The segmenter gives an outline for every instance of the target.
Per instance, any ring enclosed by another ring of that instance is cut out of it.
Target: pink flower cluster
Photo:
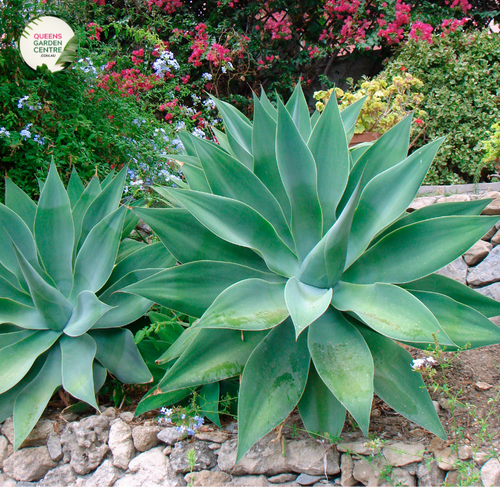
[[[424,40],[431,44],[432,42],[432,36],[433,28],[431,25],[418,21],[413,23],[408,37],[417,41],[420,40]]]
[[[206,26],[203,22],[194,27],[196,32],[194,41],[190,48],[191,48],[192,52],[188,60],[191,63],[196,67],[202,66],[201,58],[205,52],[208,46],[208,35],[206,32]]]
[[[144,61],[143,56],[144,58],[144,51],[143,49],[139,49],[132,52],[132,54],[131,58],[134,65],[138,65],[143,63]]]
[[[292,36],[291,28],[292,24],[287,15],[286,11],[282,11],[278,12],[274,12],[269,16],[264,24],[264,29],[271,33],[272,39],[283,40],[291,40]]]
[[[445,19],[441,25],[442,32],[440,37],[444,37],[447,33],[452,33],[456,31],[458,27],[464,25],[468,20],[469,19],[465,18],[461,20],[455,19]]]
[[[450,0],[447,0],[445,3],[451,7],[449,8],[453,8],[460,7],[464,13],[465,13],[472,8],[472,6],[469,2],[468,0],[452,0],[450,5]]]
[[[116,72],[99,76],[100,80],[97,86],[110,92],[117,91],[123,96],[130,95],[137,95],[140,91],[151,90],[160,79],[160,78],[154,74],[150,75],[145,75],[141,73],[139,69],[123,69],[120,73]]]
[[[90,40],[94,40],[95,39],[99,41],[100,41],[100,36],[103,30],[96,23],[92,22],[92,23],[87,24],[85,29],[90,33]]]
[[[205,56],[207,60],[212,62],[216,67],[223,62],[227,62],[231,61],[231,57],[229,56],[230,50],[215,42],[210,48],[209,52]]]
[[[175,13],[178,8],[182,7],[183,3],[179,0],[146,0],[147,5],[150,11],[151,9],[152,11],[153,5],[161,9],[162,7],[165,12],[171,14]]]
[[[411,9],[410,5],[405,4],[402,0],[396,0],[395,13],[395,20],[387,24],[385,20],[382,20],[381,26],[387,25],[387,28],[379,30],[378,35],[386,40],[388,44],[391,44],[401,42],[404,38],[404,27],[410,22],[410,13]]]

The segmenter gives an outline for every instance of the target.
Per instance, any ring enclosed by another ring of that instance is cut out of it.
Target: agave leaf
[[[77,296],[76,305],[70,318],[67,324],[64,328],[64,333],[71,337],[78,337],[86,332],[107,312],[112,309],[112,307],[100,301],[93,292],[87,291],[83,291]],[[63,350],[63,358],[64,356],[64,348]]]
[[[396,220],[382,231],[378,233],[376,237],[371,241],[370,245],[373,245],[388,234],[402,227],[421,221],[434,218],[446,216],[473,215],[480,215],[483,209],[490,203],[490,199],[484,200],[477,200],[465,202],[438,203],[421,208],[410,213],[403,214],[403,216]]]
[[[119,248],[117,257],[115,263],[118,264],[124,259],[132,253],[145,246],[146,244],[142,242],[134,240],[130,238],[124,238],[121,242]]]
[[[291,205],[291,227],[299,261],[302,262],[309,252],[322,237],[322,215],[317,186],[318,181],[315,160],[283,104],[278,102],[278,119],[276,141],[276,156],[280,174]]]
[[[376,331],[395,340],[428,344],[434,342],[433,334],[439,341],[441,345],[453,346],[454,344],[444,331],[442,326],[436,319],[428,308],[407,291],[397,286],[388,284],[358,285],[340,282],[333,292],[332,304],[337,310],[354,312],[365,323]]]
[[[112,328],[125,326],[132,323],[142,317],[154,304],[154,303],[144,298],[122,293],[114,293],[110,299],[106,301],[112,308],[97,320],[93,328]]]
[[[500,217],[472,216],[447,216],[422,221],[402,227],[387,235],[363,254],[344,273],[341,280],[353,283],[366,284],[379,282],[384,283],[405,283],[419,279],[440,269],[463,254],[498,221]]]
[[[47,352],[38,357],[29,371],[23,378],[22,380],[9,390],[0,394],[0,422],[4,421],[13,414],[14,403],[19,394],[37,375],[44,364],[47,357]]]
[[[196,151],[193,145],[192,141],[194,136],[182,130],[178,132],[179,139],[180,139],[188,155],[196,157],[197,156]]]
[[[14,287],[22,291],[28,291],[28,287],[24,280],[22,273],[19,268],[19,274],[21,275],[24,286],[23,288],[20,283],[16,275],[9,271],[7,268],[0,264],[0,277]]]
[[[29,288],[31,297],[36,308],[44,318],[45,322],[49,328],[58,331],[62,330],[70,318],[72,311],[72,306],[63,294],[57,289],[51,286],[44,281],[27,261],[14,243],[12,243],[18,259],[18,262]]]
[[[315,160],[317,171],[318,193],[323,216],[323,232],[326,233],[332,226],[336,219],[335,212],[348,181],[349,173],[349,153],[348,144],[336,99],[331,97],[327,104],[311,134],[308,145]]]
[[[358,185],[358,188],[353,194],[348,204],[334,224],[327,233],[311,251],[304,260],[301,266],[299,275],[301,280],[311,285],[326,288],[334,286],[338,281],[342,275],[345,263],[349,235],[352,221],[359,198],[360,189]]]
[[[204,385],[201,389],[199,395],[200,415],[207,418],[220,428],[221,426],[219,415],[218,413],[220,397],[220,387],[218,382]]]
[[[27,291],[28,288],[18,262],[12,242],[14,242],[26,259],[39,274],[46,278],[46,274],[39,265],[36,247],[31,231],[21,218],[15,212],[0,203],[0,221],[1,219],[0,232],[0,262],[5,269],[16,277],[20,285]],[[12,282],[10,275],[3,272],[1,273]],[[50,277],[45,280],[50,282]]]
[[[398,164],[386,170],[373,178],[366,186],[362,192],[352,223],[347,252],[346,267],[350,266],[366,249],[375,235],[402,214],[413,200],[438,150],[444,139],[440,139],[424,146]]]
[[[305,335],[300,336],[296,342],[293,323],[289,320],[274,328],[253,351],[245,366],[241,381],[238,409],[238,446],[236,464],[255,443],[283,421],[291,412],[300,400],[305,388],[308,374],[310,359]]]
[[[305,390],[298,404],[298,408],[300,413],[301,418],[308,432],[323,436],[328,435],[328,437],[338,437],[342,431],[344,424],[346,415],[346,411],[344,407],[331,392],[318,375],[313,362],[311,362],[308,379]]]
[[[355,123],[363,106],[367,96],[365,96],[347,107],[341,111],[341,115],[346,133],[347,141],[350,142],[354,134],[355,127]]]
[[[81,235],[78,244],[78,250],[79,252],[91,231],[105,218],[112,213],[118,208],[123,192],[127,169],[123,168],[92,202],[88,208],[83,218]]]
[[[75,241],[78,242],[81,236],[83,220],[89,207],[101,192],[101,186],[97,177],[94,175],[75,205],[72,212],[73,216],[75,231]],[[77,254],[78,246],[75,244],[73,259],[75,259]]]
[[[73,283],[73,271],[72,260],[75,235],[70,201],[67,193],[60,179],[53,161],[46,181],[40,196],[36,212],[34,227],[34,234],[39,255],[45,269],[54,281],[63,295],[69,297]]]
[[[31,296],[15,286],[9,281],[1,276],[0,277],[0,296],[3,298],[10,299],[23,305],[30,307],[34,306]]]
[[[263,88],[261,86],[260,101],[260,102],[263,107],[266,111],[274,120],[275,121],[277,121],[277,111],[276,109],[270,101],[265,92]],[[254,128],[255,126],[255,120],[254,122]]]
[[[321,115],[321,113],[316,109],[310,118],[311,124],[311,128],[314,129]]]
[[[192,166],[199,168],[201,168],[201,164],[199,158],[196,156],[185,155],[177,154],[165,154],[164,157],[169,159],[175,161],[181,165],[186,163]],[[193,138],[194,140],[194,135]]]
[[[309,109],[300,84],[297,84],[289,100],[286,105],[286,108],[292,118],[304,141],[307,142],[311,134],[311,126]]]
[[[182,167],[182,171],[189,185],[190,189],[203,192],[210,193],[212,192],[208,183],[204,170],[200,168],[184,163]]]
[[[264,273],[241,265],[230,263],[206,261],[199,261],[164,270],[151,277],[129,286],[125,287],[121,290],[126,293],[137,294],[161,305],[193,317],[201,317],[220,293],[236,282],[250,278],[258,278],[264,280],[284,283],[281,277],[268,273]]]
[[[139,269],[166,268],[175,266],[176,260],[166,249],[162,243],[156,243],[142,246],[115,266],[108,280],[103,288],[105,290],[131,272]]]
[[[271,283],[261,279],[251,278],[232,284],[218,296],[196,324],[197,328],[225,328],[252,331],[266,330],[279,324],[289,316],[284,297],[285,284]]]
[[[139,207],[144,204],[144,200],[139,199],[132,202],[128,201],[127,205],[126,205],[128,209],[125,218],[121,238],[122,241],[129,236],[132,231],[136,226],[139,221],[139,217],[132,212],[132,207]]]
[[[94,388],[96,393],[101,389],[105,382],[107,377],[107,370],[98,362],[95,359],[92,366],[93,374],[93,380]]]
[[[115,329],[91,330],[89,333],[97,345],[96,359],[110,372],[118,378],[122,383],[131,384],[144,384],[152,381],[152,377],[137,348],[134,342],[133,336],[130,330],[122,328],[113,328]]]
[[[48,329],[43,331],[35,331],[29,336],[13,344],[0,349],[0,366],[2,366],[0,373],[0,394],[8,390],[18,383],[27,373],[39,355],[48,350],[57,340],[61,336],[61,332],[55,332]]]
[[[0,334],[0,349],[13,344],[28,337],[33,334],[33,330],[21,330],[17,331],[5,333]]]
[[[48,327],[44,317],[42,315],[38,310],[13,300],[5,298],[0,298],[0,324],[5,323],[10,323],[23,328],[36,330],[37,329],[47,329]]]
[[[43,366],[35,377],[19,394],[15,401],[13,409],[14,427],[14,449],[17,450],[32,430],[46,407],[48,402],[54,393],[62,384],[61,375],[61,352],[58,345],[51,349]]]
[[[185,209],[141,209],[133,209],[154,231],[164,245],[178,261],[184,264],[195,261],[206,260],[229,262],[237,262],[242,265],[263,271],[269,271],[264,261],[252,250],[245,247],[234,245],[220,238],[210,231],[195,218]]]
[[[78,253],[75,263],[74,278],[74,286],[72,292],[72,297],[75,298],[81,291],[86,290],[94,292],[98,291],[107,281],[112,271],[118,251],[126,209],[121,207],[108,215],[95,225],[86,238],[83,245]]]
[[[245,116],[233,106],[225,102],[219,100],[213,96],[210,96],[216,104],[218,110],[222,116],[224,122],[227,138],[232,150],[243,163],[248,166],[247,162],[244,158],[251,158],[252,152],[252,124]],[[242,159],[241,155],[245,155]],[[249,167],[252,168],[252,163]]]
[[[406,158],[408,150],[412,116],[411,114],[389,130],[372,145],[359,159],[350,172],[349,180],[343,196],[340,202],[337,211],[337,215],[344,208],[361,179],[363,189],[369,181],[382,172],[398,164]]]
[[[316,369],[323,382],[339,401],[352,415],[359,425],[364,434],[367,436],[373,395],[373,361],[369,349],[359,331],[346,320],[339,311],[331,308],[309,327],[308,342],[309,350]]]
[[[70,179],[68,185],[67,191],[70,202],[72,209],[73,209],[83,193],[85,189],[83,184],[75,168],[73,166],[71,173]]]
[[[245,333],[243,337],[241,331],[222,329],[198,329],[195,334],[196,342],[191,342],[169,371],[165,375],[157,387],[163,392],[170,392],[179,389],[208,384],[240,375],[251,353],[269,332],[267,331]]]
[[[167,393],[155,393],[155,390],[151,390],[139,403],[135,412],[136,417],[151,410],[155,410],[161,407],[173,405],[188,397],[196,388],[194,387],[188,389],[184,389]]]
[[[288,277],[294,274],[297,268],[297,258],[281,239],[271,224],[257,212],[247,205],[238,201],[205,193],[175,189],[163,189],[163,193],[179,202],[208,229],[221,238],[231,243],[253,249],[261,255],[270,269],[277,273]]]
[[[421,279],[400,286],[411,292],[415,291],[434,292],[445,295],[458,302],[474,309],[486,317],[492,317],[500,315],[500,302],[492,299],[450,278],[437,274],[432,274]]]
[[[66,336],[62,336],[59,341],[62,357],[62,384],[65,390],[69,392],[74,397],[81,400],[98,409],[97,401],[95,397],[93,364],[97,348],[95,342],[87,333],[78,337],[72,338]]]
[[[470,342],[470,348],[476,348],[494,344],[500,344],[500,328],[483,315],[467,305],[462,304],[445,295],[438,293],[418,291],[411,291],[411,293],[427,307],[437,319],[450,339],[459,347],[463,347]],[[466,330],[463,325],[467,325]]]
[[[32,233],[33,231],[36,210],[36,205],[27,194],[12,182],[11,178],[5,177],[5,205],[14,212],[21,217],[29,228]]]
[[[114,169],[111,169],[110,171],[103,180],[101,184],[101,189],[105,189],[108,184],[113,180],[115,173]]]
[[[276,120],[269,115],[254,94],[254,106],[253,151],[254,163],[253,167],[255,175],[264,183],[279,203],[288,223],[290,222],[291,214],[291,210],[290,203],[281,178],[277,163],[276,154],[276,133],[277,127]],[[276,118],[277,113],[275,109]]]
[[[155,362],[160,365],[165,364],[171,361],[180,357],[186,350],[197,335],[200,330],[199,328],[191,327],[182,332],[182,333],[166,352],[163,353]]]
[[[282,240],[286,243],[289,248],[294,248],[293,240],[282,210],[277,201],[260,179],[235,158],[217,149],[211,142],[205,140],[194,142],[207,179],[213,194],[240,201],[251,207],[270,222]]]
[[[420,373],[411,369],[412,357],[406,350],[395,342],[374,332],[357,321],[356,327],[362,335],[370,349],[374,364],[374,388],[377,395],[398,413],[437,435],[442,439],[447,439],[446,435],[437,415]]]
[[[354,146],[349,149],[350,157],[350,169],[352,169],[355,165],[359,159],[373,144],[373,142],[369,142],[367,143],[361,143]]]
[[[233,153],[230,146],[229,141],[226,134],[219,130],[214,127],[210,127],[217,141],[221,147],[223,149],[229,154],[233,155]]]
[[[296,338],[306,328],[325,312],[329,305],[332,298],[332,289],[327,289],[318,288],[302,283],[294,277],[291,277],[286,284],[284,298],[295,328]]]

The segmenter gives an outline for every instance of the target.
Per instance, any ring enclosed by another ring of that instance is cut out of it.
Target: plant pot
[[[358,134],[354,134],[349,144],[349,146],[351,146],[362,143],[367,142],[371,142],[377,140],[382,134],[374,132],[363,132],[365,133]]]

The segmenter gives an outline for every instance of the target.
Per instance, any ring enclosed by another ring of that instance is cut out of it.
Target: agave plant
[[[0,231],[2,243],[0,247],[0,423],[13,414],[15,437],[14,447],[18,448],[34,426],[54,392],[61,387],[73,396],[97,408],[95,393],[103,386],[108,371],[124,383],[148,383],[152,378],[134,343],[132,333],[124,327],[144,314],[154,304],[147,299],[114,292],[176,263],[161,243],[148,245],[126,238],[138,220],[126,207],[119,207],[125,179],[126,168],[113,178],[112,173],[101,185],[95,176],[85,188],[74,170],[66,191],[52,163],[37,205],[11,181],[6,178],[6,205],[0,204]]]
[[[276,109],[264,94],[254,100],[253,124],[232,106],[217,100],[226,132],[214,131],[219,144],[184,134],[182,138],[187,154],[179,157],[186,180],[176,188],[157,187],[156,191],[177,208],[134,210],[154,229],[170,251],[183,265],[169,269],[123,289],[199,319],[183,334],[157,362],[175,362],[141,408],[148,409],[160,395],[241,375],[238,408],[238,460],[263,436],[282,422],[297,405],[307,430],[336,436],[341,432],[347,410],[367,435],[374,392],[394,410],[444,439],[445,434],[419,372],[412,369],[412,357],[399,343],[424,348],[436,342],[447,349],[500,343],[500,329],[487,318],[500,314],[500,304],[435,272],[464,253],[500,219],[479,215],[489,200],[432,205],[407,214],[406,209],[413,200],[442,141],[437,140],[408,155],[411,115],[374,142],[349,151],[348,144],[361,103],[340,113],[335,99],[330,100],[322,113],[310,117],[303,93],[298,86],[287,105],[278,100]]]

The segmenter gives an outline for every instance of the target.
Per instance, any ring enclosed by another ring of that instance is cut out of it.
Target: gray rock
[[[473,458],[473,456],[472,447],[468,445],[464,445],[459,447],[458,452],[458,458],[461,460],[469,460]]]
[[[119,416],[122,421],[128,424],[132,422],[134,418],[134,413],[130,412],[121,412]]]
[[[158,445],[159,439],[158,441],[157,435],[161,430],[161,426],[137,426],[132,429],[132,437],[134,446],[139,452],[143,452],[148,450]]]
[[[454,464],[458,459],[457,452],[453,451],[451,447],[446,447],[446,448],[434,452],[438,466],[440,469],[447,471],[455,470],[456,468]]]
[[[109,422],[107,418],[100,415],[85,418],[78,422],[74,422],[67,425],[61,437],[61,442],[64,456],[62,460],[66,463],[69,462],[77,474],[84,475],[96,469],[101,463],[104,457],[109,450],[107,443],[109,434]]]
[[[441,469],[440,469],[435,461],[425,464],[420,464],[417,470],[418,486],[423,487],[436,487],[441,485],[444,480],[445,476],[445,472]]]
[[[46,447],[21,448],[3,462],[3,469],[6,474],[17,481],[37,481],[41,479],[46,475],[48,471],[56,467],[58,464],[51,459]]]
[[[111,460],[107,459],[97,468],[90,478],[85,481],[84,486],[87,487],[109,487],[113,485],[118,479],[124,476],[124,472],[118,468],[113,465]]]
[[[15,480],[2,473],[0,473],[0,488],[3,487],[15,487],[17,483],[16,482]]]
[[[186,474],[184,478],[187,484],[196,487],[224,487],[227,483],[231,481],[231,476],[225,472],[219,471],[212,472],[214,471],[203,470],[203,471]]]
[[[425,446],[420,443],[411,444],[399,443],[393,443],[383,448],[382,452],[386,459],[389,465],[400,467],[413,463],[421,462],[423,459],[423,454],[425,451]]]
[[[495,246],[484,260],[474,268],[469,270],[467,278],[467,283],[475,287],[483,287],[491,284],[500,281],[500,246]]]
[[[47,439],[50,433],[54,431],[53,422],[45,419],[43,420],[39,420],[34,428],[21,445],[20,448],[34,447],[43,446],[47,443]],[[2,427],[2,433],[9,441],[11,445],[14,445],[14,427],[12,418],[8,418],[4,423]]]
[[[207,441],[220,444],[226,442],[229,437],[228,435],[222,432],[205,432],[203,433],[195,434],[195,439],[203,441]]]
[[[391,470],[393,486],[398,486],[413,487],[417,486],[417,481],[415,476],[410,473],[407,469],[397,467]]]
[[[353,478],[353,470],[354,466],[352,457],[349,454],[345,453],[341,457],[341,475],[340,482],[341,486],[345,487],[349,487],[354,485],[357,481]]]
[[[157,438],[168,445],[173,445],[178,442],[186,438],[187,437],[185,433],[181,431],[177,431],[174,427],[170,427],[164,429],[158,433]]]
[[[357,441],[355,442],[344,442],[341,444],[337,445],[338,450],[343,453],[348,452],[352,454],[359,455],[370,456],[374,454],[374,452],[378,452],[380,450],[374,450],[373,448],[369,448],[364,446],[367,441]]]
[[[313,476],[306,474],[302,473],[297,477],[295,481],[302,486],[308,486],[312,485],[316,483],[322,479],[322,476]]]
[[[474,457],[474,461],[478,466],[482,466],[483,465],[491,458],[491,454],[490,453],[482,452],[477,452]]]
[[[494,246],[498,246],[496,245],[500,244],[500,232],[499,230],[498,232],[496,227],[493,229],[489,231],[494,231],[494,235],[491,238],[491,244]]]
[[[482,212],[482,215],[500,215],[500,199],[494,199],[490,204],[485,207]]]
[[[199,441],[193,443],[189,443],[180,447],[175,447],[170,455],[170,463],[174,472],[179,473],[186,473],[191,471],[186,458],[190,450],[194,448],[196,455],[196,462],[192,470],[193,471],[198,471],[210,469],[217,465],[217,459],[213,451],[209,449],[208,443]]]
[[[493,240],[493,239],[497,233],[498,229],[495,227],[494,227],[487,232],[481,239],[484,241],[488,241]],[[491,241],[492,245],[495,246],[498,244]],[[499,237],[500,239],[500,234]]]
[[[262,487],[269,486],[270,484],[265,475],[260,475],[257,476],[253,475],[248,475],[246,476],[234,477],[230,482],[226,484],[226,487]]]
[[[451,471],[447,472],[444,483],[448,486],[456,486],[458,485],[459,475],[458,471],[454,470],[455,471]]]
[[[493,283],[493,284],[479,288],[478,288],[474,290],[482,294],[495,300],[500,301],[500,283]]]
[[[113,456],[113,465],[121,469],[126,470],[130,461],[135,456],[135,450],[132,438],[132,432],[130,426],[122,420],[118,419],[111,427],[109,433],[108,444]]]
[[[111,419],[115,419],[116,417],[116,409],[113,407],[108,407],[102,411],[102,415]]]
[[[293,474],[278,474],[280,475],[273,476],[268,478],[268,481],[273,484],[282,484],[287,482],[294,481],[297,477],[297,475]]]
[[[54,469],[50,470],[45,476],[39,483],[39,487],[65,487],[75,482],[77,478],[77,476],[70,464],[65,464],[59,466]]]
[[[283,473],[306,473],[312,475],[333,475],[340,472],[339,455],[336,449],[331,448],[325,453],[326,447],[311,439],[297,441],[293,440],[287,441],[285,446],[286,456],[282,456],[282,446],[280,442],[273,442],[273,436],[269,434],[254,445],[236,465],[236,457],[237,439],[230,439],[224,443],[219,451],[219,466],[222,471],[235,475],[256,474],[277,475]]]
[[[482,240],[478,240],[463,256],[465,261],[468,266],[474,266],[480,263],[489,253],[493,247],[492,244]]]
[[[55,433],[51,433],[48,437],[47,442],[47,448],[50,456],[52,460],[56,461],[60,461],[63,456],[62,448],[59,436]]]
[[[481,481],[485,487],[496,486],[500,486],[500,461],[496,458],[492,458],[483,465],[481,469]]]
[[[217,443],[212,443],[209,445],[209,449],[213,450],[217,450],[221,448],[221,445]]]
[[[172,470],[170,466],[168,458],[163,454],[162,447],[156,447],[141,454],[136,457],[130,462],[128,473],[113,484],[113,487],[139,487],[176,486],[179,482]]]
[[[461,283],[465,285],[467,273],[468,268],[465,262],[461,256],[454,261],[437,271],[435,273],[445,276]]]
[[[3,464],[4,460],[5,460],[13,453],[9,453],[9,445],[12,450],[12,448],[9,444],[9,442],[6,437],[2,436],[0,436],[0,469],[2,469]]]
[[[437,203],[444,203],[459,202],[470,201],[470,196],[468,195],[462,194],[459,194],[455,195],[442,197],[437,200]]]
[[[381,458],[376,458],[369,463],[366,459],[358,460],[354,461],[353,475],[354,479],[369,487],[379,486],[383,481],[380,479],[381,473],[386,465]]]
[[[438,197],[418,197],[420,198],[415,198],[406,211],[411,212],[417,210],[426,206],[428,206],[434,204],[438,199]]]

